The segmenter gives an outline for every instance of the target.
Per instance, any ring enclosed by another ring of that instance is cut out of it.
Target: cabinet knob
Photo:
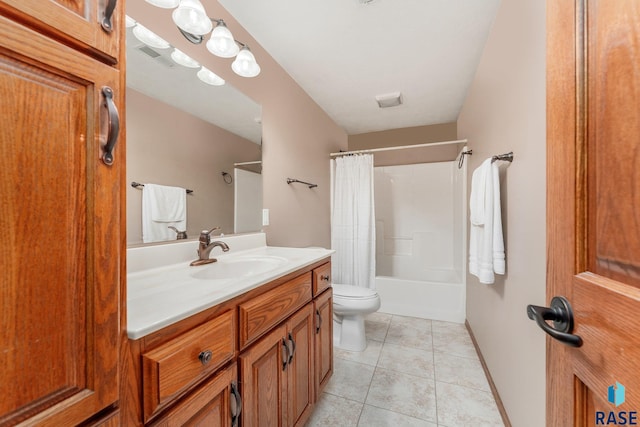
[[[320,278],[320,280],[324,281],[328,281],[330,280],[330,276],[328,275],[321,275]]]
[[[210,350],[205,350],[200,353],[198,357],[201,363],[205,366],[211,361],[212,357],[212,351]]]

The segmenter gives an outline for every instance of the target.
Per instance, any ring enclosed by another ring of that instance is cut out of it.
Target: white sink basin
[[[286,258],[274,256],[248,256],[238,256],[220,259],[216,262],[205,266],[191,267],[194,270],[189,274],[194,278],[206,280],[217,280],[233,278],[243,278],[266,273],[283,265],[287,262]]]

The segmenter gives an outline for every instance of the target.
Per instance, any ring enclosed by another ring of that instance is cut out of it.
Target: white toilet
[[[338,284],[333,283],[333,330],[334,346],[343,349],[353,351],[361,351],[365,350],[367,345],[366,341],[364,315],[377,311],[380,306],[380,298],[376,291],[372,289],[350,285]]]

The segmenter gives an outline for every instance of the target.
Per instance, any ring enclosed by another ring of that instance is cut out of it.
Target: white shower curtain
[[[332,282],[340,284],[347,284],[375,289],[375,228],[373,154],[340,157],[335,159],[335,173],[333,190],[332,217],[332,247],[336,252],[332,257]]]

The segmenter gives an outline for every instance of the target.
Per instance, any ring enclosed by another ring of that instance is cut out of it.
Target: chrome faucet
[[[200,234],[199,240],[199,244],[197,252],[198,255],[198,259],[190,263],[191,266],[197,266],[212,263],[218,260],[214,258],[209,258],[211,250],[216,246],[221,247],[223,252],[229,251],[229,248],[227,244],[221,241],[215,241],[211,242],[211,233],[216,230],[220,230],[220,227],[216,227],[210,230],[202,230]]]

